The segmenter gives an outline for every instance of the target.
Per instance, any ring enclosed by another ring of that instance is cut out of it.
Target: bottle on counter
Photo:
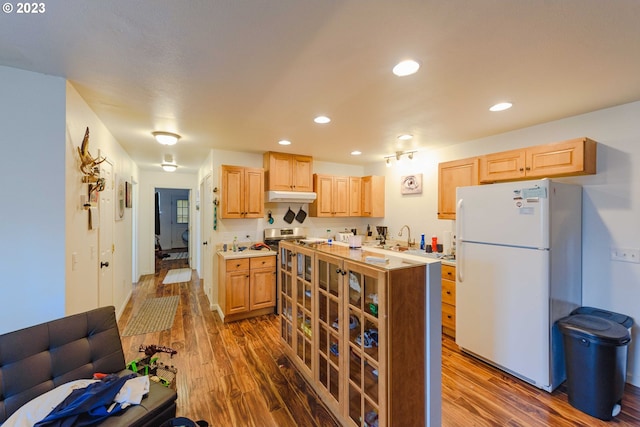
[[[237,252],[238,250],[238,245],[237,236],[234,236],[234,239],[232,245],[232,250],[233,252]]]
[[[438,252],[438,249],[437,236],[433,235],[435,236],[432,236],[432,240],[431,244],[433,252]]]
[[[327,229],[327,242],[329,245],[332,244],[331,230],[329,229]]]
[[[425,234],[421,234],[420,246],[420,250],[425,250]]]

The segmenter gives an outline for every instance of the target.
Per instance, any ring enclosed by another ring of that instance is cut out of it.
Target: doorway
[[[190,201],[190,189],[155,188],[155,210],[154,214],[156,250],[156,265],[155,272],[159,273],[161,268],[180,268],[189,266],[190,212],[189,199]]]

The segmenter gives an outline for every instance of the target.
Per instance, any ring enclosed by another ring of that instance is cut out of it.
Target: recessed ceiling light
[[[181,137],[180,135],[174,133],[161,131],[156,131],[151,133],[155,138],[157,142],[163,145],[172,145],[176,144]]]
[[[358,150],[355,150],[350,153],[350,154],[355,156],[363,154],[362,153],[362,152]]]
[[[330,122],[331,120],[329,117],[320,115],[314,118],[314,122],[320,124],[325,124]]]
[[[404,141],[412,139],[414,137],[410,134],[402,134],[398,136],[397,139]]]
[[[291,145],[291,141],[283,139],[283,140],[278,141],[278,144],[283,145]]]
[[[420,65],[417,61],[409,59],[402,61],[393,67],[393,73],[398,76],[407,76],[416,73],[420,67]]]
[[[500,102],[502,103],[498,103],[489,108],[490,111],[494,112],[503,111],[508,109],[512,107],[513,104],[509,102]]]

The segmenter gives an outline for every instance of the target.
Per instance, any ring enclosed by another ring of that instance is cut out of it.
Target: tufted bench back
[[[25,403],[38,396],[66,382],[79,379],[91,378],[95,372],[108,373],[116,373],[126,368],[114,307],[104,307],[0,335],[0,423],[4,422],[8,417]]]

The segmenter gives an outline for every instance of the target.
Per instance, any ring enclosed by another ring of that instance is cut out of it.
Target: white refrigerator
[[[465,351],[542,389],[550,392],[565,380],[564,359],[562,348],[562,338],[555,321],[567,315],[581,304],[581,235],[582,187],[544,179],[457,188],[456,234],[457,251],[456,270],[456,343]]]

